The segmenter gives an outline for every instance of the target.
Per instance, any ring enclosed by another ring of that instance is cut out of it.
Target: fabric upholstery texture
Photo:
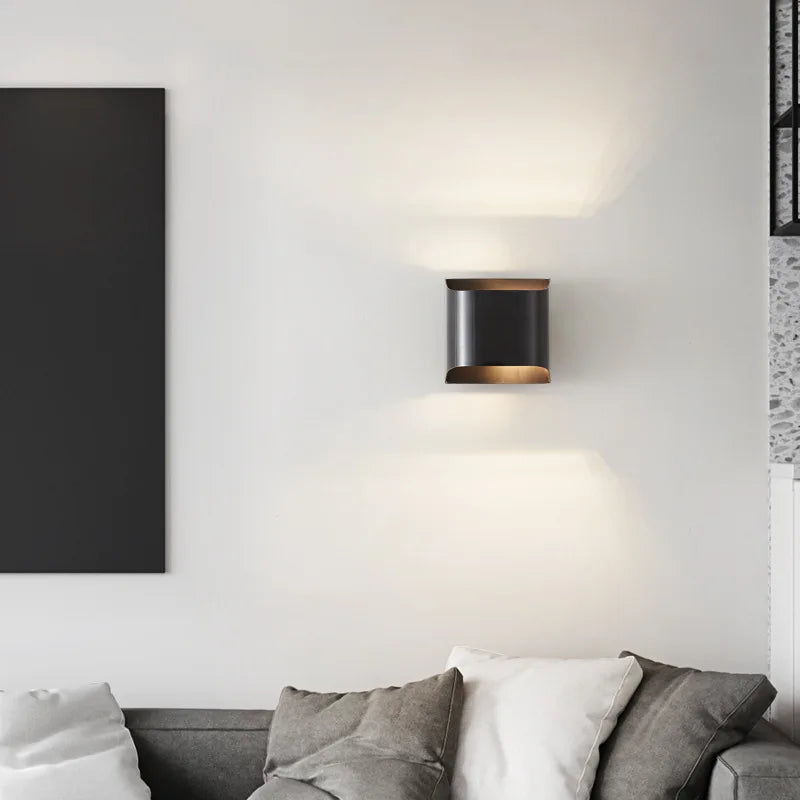
[[[266,782],[251,800],[443,800],[447,800],[456,750],[462,702],[462,678],[457,669],[451,669],[443,674],[398,687],[343,694],[319,694],[288,687],[283,691],[273,719],[264,774]]]
[[[640,682],[643,672],[634,658],[569,659],[515,658],[466,647],[455,647],[447,664],[459,668],[464,676],[465,695],[460,741],[453,784],[453,800],[531,800],[536,797],[551,800],[588,800],[599,760],[599,747],[613,729],[619,716]]]
[[[639,800],[698,800],[706,797],[712,770],[718,755],[741,742],[760,719],[777,694],[765,676],[708,672],[671,666],[636,656],[644,672],[643,680],[621,717],[615,730],[601,751],[601,759],[592,800],[617,800],[630,797]],[[620,657],[631,656],[626,650]]]
[[[246,800],[253,791],[263,783],[262,772],[267,750],[268,733],[272,715],[272,711],[215,710],[125,709],[125,719],[139,754],[139,764],[142,777],[151,789],[153,800]]]
[[[124,725],[123,715],[107,684],[97,684],[72,689],[0,692],[0,799],[10,800],[107,800],[111,795],[117,800],[150,800],[150,791],[140,778],[135,747]]]
[[[150,786],[153,800],[245,800],[252,795],[252,800],[265,800],[262,772],[267,748],[267,737],[272,711],[209,710],[126,709],[124,713],[138,748],[142,776]],[[800,748],[790,742],[767,723],[760,722],[745,742],[725,753],[716,761],[708,800],[773,800],[777,798],[800,800]],[[721,759],[729,760],[731,766],[725,766]],[[734,780],[731,767],[739,773]]]
[[[746,742],[736,746],[721,754],[718,758],[712,774],[708,800],[800,800],[800,749],[789,740],[762,720],[755,728]]]

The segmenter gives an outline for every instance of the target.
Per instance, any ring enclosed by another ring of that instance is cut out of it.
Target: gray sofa
[[[126,723],[131,732],[138,751],[142,776],[152,791],[153,800],[246,800],[263,782],[262,774],[272,711],[215,710],[129,709],[125,711]],[[761,722],[747,741],[727,751],[718,759],[713,772],[708,800],[800,800],[800,749],[765,722]]]

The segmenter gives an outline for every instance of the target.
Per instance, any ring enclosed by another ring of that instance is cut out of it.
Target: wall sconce
[[[447,383],[510,384],[550,383],[548,328],[548,312],[549,279],[447,279],[448,358]]]

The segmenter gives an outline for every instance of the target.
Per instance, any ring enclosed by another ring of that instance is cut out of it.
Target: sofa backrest
[[[124,715],[138,752],[140,769],[143,779],[152,790],[152,800],[246,800],[263,782],[262,772],[266,758],[267,743],[272,711],[262,710],[126,709]],[[751,733],[750,742],[769,741],[788,741],[762,720]],[[717,764],[714,772],[718,783],[728,778],[728,772]],[[716,781],[712,775],[712,788]]]
[[[263,710],[126,709],[124,715],[137,749],[142,777],[151,790],[153,800],[246,800],[263,782],[262,772],[266,758],[267,741],[272,712]]]

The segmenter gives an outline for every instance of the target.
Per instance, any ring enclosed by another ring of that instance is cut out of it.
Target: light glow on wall
[[[251,553],[253,568],[275,591],[297,594],[296,565],[303,563],[302,593],[338,593],[358,584],[361,591],[392,595],[417,590],[436,597],[447,607],[447,598],[461,598],[479,583],[483,593],[519,596],[529,602],[557,596],[560,602],[581,602],[590,594],[609,592],[616,582],[634,580],[637,549],[648,539],[641,519],[635,512],[628,493],[596,452],[562,450],[509,452],[451,452],[329,462],[297,471],[280,491],[282,536],[268,539],[263,553]],[[320,536],[313,561],[304,561],[304,531],[325,529],[330,519],[337,522],[328,536]],[[334,561],[340,565],[334,573],[327,566]],[[583,587],[576,597],[573,582]]]

